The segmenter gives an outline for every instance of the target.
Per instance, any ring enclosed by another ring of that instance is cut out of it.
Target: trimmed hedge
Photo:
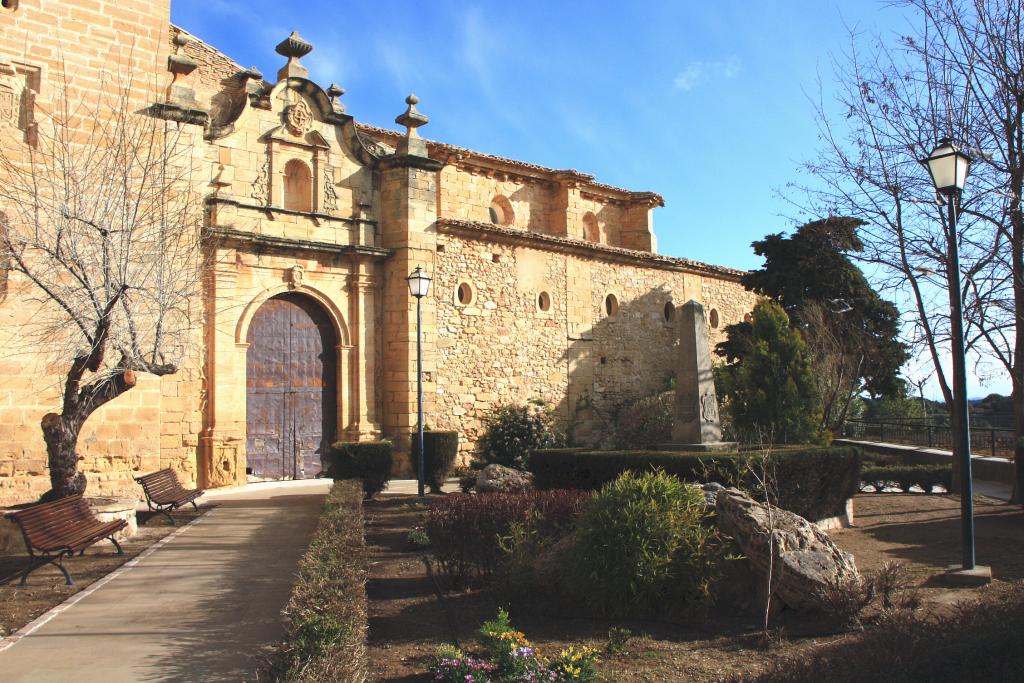
[[[391,474],[393,445],[389,440],[371,442],[337,442],[332,445],[329,454],[329,466],[326,471],[328,476],[334,479],[362,479],[363,489],[367,500],[386,488]]]
[[[426,474],[424,478],[432,493],[441,493],[441,488],[449,473],[452,469],[458,452],[458,431],[444,431],[424,430],[424,461]],[[410,458],[414,472],[418,477],[419,473],[418,461],[419,437],[418,432],[414,432],[412,436]]]
[[[762,672],[732,677],[733,683],[855,683],[863,681],[884,681],[888,683],[986,681],[1024,681],[1024,583],[1015,582],[1004,586],[991,586],[980,599],[960,602],[941,612],[906,612],[897,614],[861,634],[811,649],[803,648],[795,654],[774,657]]]
[[[535,452],[530,464],[537,488],[575,488],[585,490],[598,490],[627,470],[639,473],[661,470],[688,482],[715,482],[748,490],[757,489],[756,472],[758,456],[752,453],[694,453],[659,451],[580,451],[573,449],[546,449]],[[815,522],[845,512],[845,501],[857,493],[860,485],[861,451],[855,447],[829,447],[783,448],[773,452],[770,457],[771,467],[776,483],[779,506]]]
[[[912,486],[919,486],[925,493],[931,493],[933,486],[941,486],[948,492],[952,487],[952,465],[912,465],[910,466],[867,466],[862,469],[861,476],[861,488],[868,486],[874,487],[876,493],[882,493],[885,488],[896,488],[904,492],[909,491]]]
[[[285,610],[285,640],[272,660],[271,680],[292,682],[363,681],[368,677],[367,641],[368,621],[365,585],[368,561],[364,538],[361,493],[358,481],[337,481],[329,492],[316,530],[306,553],[300,561],[297,579]]]

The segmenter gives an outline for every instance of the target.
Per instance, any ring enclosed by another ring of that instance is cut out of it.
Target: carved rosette
[[[290,133],[295,136],[300,137],[304,135],[309,128],[312,118],[311,112],[305,101],[301,100],[298,103],[289,107],[286,112],[286,125]]]

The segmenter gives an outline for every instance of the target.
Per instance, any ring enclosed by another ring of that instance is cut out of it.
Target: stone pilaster
[[[381,247],[393,250],[393,255],[385,262],[382,305],[383,371],[380,375],[383,394],[382,430],[385,436],[395,439],[400,453],[406,453],[417,418],[416,300],[410,294],[406,279],[416,266],[422,267],[428,274],[433,273],[436,238],[434,223],[437,217],[437,175],[443,164],[428,157],[424,142],[416,133],[416,128],[426,123],[427,118],[415,110],[416,98],[412,95],[406,100],[409,109],[395,121],[407,127],[407,134],[399,144],[396,154],[381,161],[381,209],[380,213]],[[421,300],[425,423],[432,423],[436,393],[435,320],[437,291],[432,287],[428,295]]]
[[[378,350],[377,345],[378,328],[377,321],[377,279],[372,271],[372,264],[360,258],[353,261],[348,285],[349,299],[349,324],[352,331],[352,346],[338,350],[345,366],[350,389],[349,404],[344,410],[342,429],[343,439],[350,441],[375,439],[380,435],[381,427],[378,419],[374,388],[376,378]]]

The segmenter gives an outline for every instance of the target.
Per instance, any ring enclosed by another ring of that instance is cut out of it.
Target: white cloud
[[[709,62],[695,61],[688,63],[674,80],[674,87],[679,90],[689,91],[701,84],[710,80],[722,80],[731,79],[737,76],[742,68],[738,57],[732,56],[726,60]]]

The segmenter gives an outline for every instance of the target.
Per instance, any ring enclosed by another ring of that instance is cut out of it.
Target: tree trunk
[[[85,493],[87,481],[84,473],[78,471],[77,441],[82,427],[90,415],[103,405],[135,386],[137,380],[134,371],[129,368],[120,368],[111,376],[78,389],[84,360],[78,359],[70,371],[65,395],[64,408],[62,414],[50,413],[44,416],[41,425],[47,449],[52,489],[41,497],[42,501],[54,500],[68,496]],[[155,374],[169,374],[175,370],[174,365],[154,366]]]
[[[50,472],[51,490],[42,496],[42,501],[53,500],[72,495],[83,494],[87,484],[85,474],[77,470],[77,440],[84,420],[75,419],[77,416],[64,416],[49,412],[43,419],[41,424],[47,451]]]

